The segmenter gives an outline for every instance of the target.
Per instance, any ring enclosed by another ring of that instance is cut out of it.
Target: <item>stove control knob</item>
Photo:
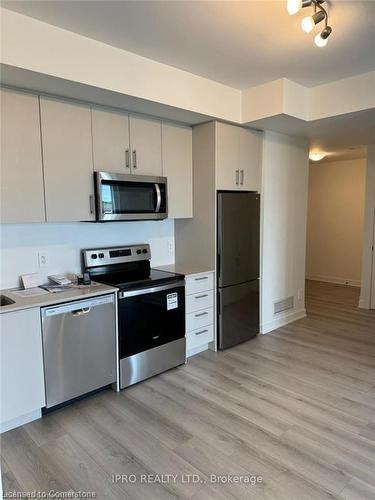
[[[137,249],[137,254],[141,254],[141,249]]]
[[[98,255],[100,259],[104,258],[104,253],[99,253]]]
[[[97,259],[97,254],[91,254],[91,258],[93,259]]]
[[[147,249],[144,249],[142,250],[145,255],[147,253]]]

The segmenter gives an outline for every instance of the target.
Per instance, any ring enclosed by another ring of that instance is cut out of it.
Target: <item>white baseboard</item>
[[[370,304],[370,299],[367,297],[361,297],[363,296],[359,297],[358,307],[361,309],[371,309]]]
[[[266,334],[276,329],[286,325],[290,323],[303,318],[306,317],[306,309],[301,309],[299,310],[290,312],[285,314],[281,314],[275,315],[275,319],[271,321],[262,324],[261,329],[261,334]]]
[[[306,279],[308,280],[325,282],[329,283],[347,285],[356,287],[360,287],[361,285],[361,281],[359,280],[354,280],[347,278],[343,278],[330,276],[318,275],[306,275]]]
[[[204,344],[204,345],[196,347],[187,351],[186,356],[188,358],[195,355],[200,353],[209,349],[209,345],[208,344]]]
[[[15,428],[26,424],[30,422],[38,419],[41,418],[42,414],[41,413],[41,409],[38,409],[33,411],[29,413],[7,421],[0,424],[0,433],[3,433]]]

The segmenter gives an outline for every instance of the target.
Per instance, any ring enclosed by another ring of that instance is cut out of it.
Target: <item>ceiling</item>
[[[251,127],[257,127],[261,129],[278,131],[289,135],[305,137],[309,139],[311,151],[331,153],[329,160],[353,159],[366,157],[367,152],[366,145],[371,144],[375,144],[375,108],[362,111],[345,114],[307,122],[301,120],[287,115],[280,115],[255,121],[251,123]]]
[[[333,32],[325,49],[318,49],[313,42],[313,36],[302,32],[299,25],[302,14],[291,16],[286,13],[285,0],[275,1],[122,1],[12,1],[2,1],[4,7],[103,42],[240,89],[284,77],[309,87],[370,71],[375,69],[375,1],[331,1],[328,6]]]

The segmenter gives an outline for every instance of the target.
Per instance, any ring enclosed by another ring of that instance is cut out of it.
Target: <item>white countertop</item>
[[[25,297],[21,297],[15,293],[16,289],[1,290],[0,294],[5,296],[15,301],[14,303],[0,307],[0,314],[37,307],[41,307],[93,297],[102,295],[108,293],[113,293],[117,291],[117,288],[102,284],[91,284],[93,285],[83,286],[79,288],[72,288],[66,291],[53,293],[49,293],[35,296]]]
[[[153,268],[160,270],[174,273],[183,274],[186,276],[204,273],[211,273],[215,271],[209,267],[197,264],[179,263],[167,265],[161,266],[157,266]]]

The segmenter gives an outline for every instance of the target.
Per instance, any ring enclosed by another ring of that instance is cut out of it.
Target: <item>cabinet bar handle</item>
[[[240,171],[240,184],[243,185],[244,183],[244,171],[242,168]]]
[[[208,315],[208,312],[201,312],[203,313],[195,314],[195,317],[200,317],[206,315]]]
[[[239,185],[239,171],[237,168],[236,173],[236,185]]]
[[[125,152],[125,168],[128,169],[130,168],[130,154],[129,149],[126,149]]]
[[[94,199],[93,195],[90,195],[89,197],[90,213],[90,214],[94,214]]]
[[[200,335],[204,333],[206,333],[209,331],[206,329],[204,330],[202,330],[198,332],[195,332],[195,335]]]
[[[133,168],[136,169],[137,167],[137,154],[136,150],[133,150],[132,155],[133,153]]]
[[[202,294],[204,295],[195,296],[195,299],[199,299],[203,298],[208,297],[208,294]]]
[[[199,281],[204,280],[209,278],[206,276],[203,277],[195,278],[195,281]]]

